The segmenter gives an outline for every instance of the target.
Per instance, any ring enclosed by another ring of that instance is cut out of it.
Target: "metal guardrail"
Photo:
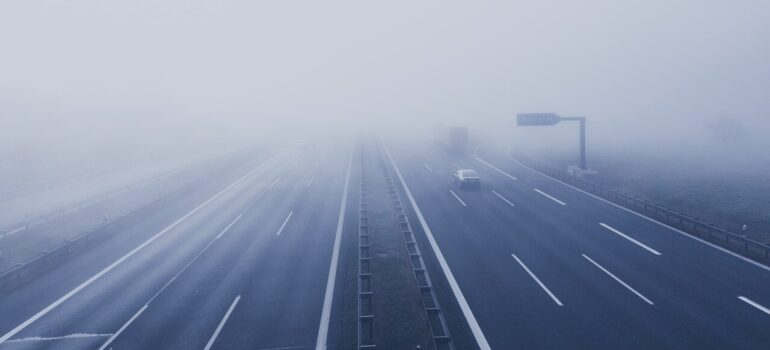
[[[526,165],[559,180],[598,196],[626,208],[649,217],[687,233],[715,244],[759,262],[766,263],[770,262],[770,247],[762,243],[739,235],[724,228],[720,228],[713,224],[704,222],[697,218],[693,218],[651,202],[643,200],[632,194],[622,192],[570,174],[562,169],[554,167],[532,159],[522,154],[508,154],[513,158]]]
[[[406,212],[403,206],[396,186],[384,157],[379,147],[377,148],[378,153],[385,176],[394,209],[398,217],[400,229],[406,246],[415,280],[420,293],[420,298],[427,318],[433,341],[434,348],[437,350],[455,350],[454,343],[450,334],[444,312],[439,303],[434,287],[433,283],[429,275],[422,255],[416,240]]]
[[[373,293],[371,283],[371,279],[370,260],[371,262],[368,217],[367,188],[367,183],[364,171],[364,154],[362,149],[361,157],[360,193],[359,206],[359,233],[358,242],[359,244],[358,257],[358,332],[357,349],[375,349]]]

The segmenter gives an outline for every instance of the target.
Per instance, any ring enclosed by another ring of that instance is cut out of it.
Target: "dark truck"
[[[462,153],[468,150],[468,127],[438,125],[434,127],[434,142],[439,146],[453,153]]]

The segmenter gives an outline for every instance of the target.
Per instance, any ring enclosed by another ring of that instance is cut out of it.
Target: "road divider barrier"
[[[360,349],[375,348],[375,344],[373,302],[373,295],[371,283],[371,278],[370,261],[371,263],[368,218],[367,190],[366,177],[364,173],[364,156],[362,151],[361,153],[360,197],[359,200],[359,222],[358,283],[358,325],[357,348]]]
[[[436,350],[455,350],[454,344],[450,335],[444,314],[435,292],[433,284],[426,269],[422,255],[416,241],[407,215],[404,209],[395,183],[392,176],[388,165],[379,148],[378,153],[384,172],[388,189],[404,240],[414,276],[420,293],[420,297],[423,308],[427,317],[434,344]]]

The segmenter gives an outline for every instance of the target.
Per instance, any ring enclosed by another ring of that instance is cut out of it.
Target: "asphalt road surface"
[[[516,163],[503,149],[479,148],[477,155],[447,153],[426,142],[409,145],[389,141],[381,146],[405,205],[457,349],[577,349],[770,349],[770,268],[749,261],[572,188]],[[259,162],[233,168],[231,176],[213,180],[184,194],[173,203],[126,224],[108,240],[88,252],[57,265],[36,280],[0,296],[0,349],[348,349],[341,336],[353,324],[341,310],[346,301],[339,290],[352,283],[336,272],[356,263],[355,257],[341,252],[340,244],[357,237],[357,146],[339,141],[263,154]],[[484,182],[480,190],[462,190],[452,186],[451,173],[459,167],[476,169]]]
[[[228,183],[212,179],[212,184],[195,190],[172,206],[143,217],[99,247],[51,270],[48,274],[0,298],[0,328],[3,334],[0,349],[108,349],[301,348],[315,348],[322,316],[346,173],[352,146],[340,147],[327,146],[312,150],[291,150],[264,156],[262,162]]]
[[[563,184],[516,163],[505,151],[480,148],[477,155],[450,155],[426,143],[419,147],[399,147],[390,145],[392,156],[424,219],[442,255],[458,286],[452,295],[462,295],[468,302],[462,316],[471,324],[478,323],[473,339],[484,348],[506,349],[573,348],[596,349],[770,349],[770,269],[712,246]],[[452,188],[450,174],[459,167],[476,169],[484,182],[481,190],[469,191]]]

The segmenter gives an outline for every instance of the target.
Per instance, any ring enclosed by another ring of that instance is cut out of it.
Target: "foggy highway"
[[[444,315],[454,348],[641,348],[758,349],[770,343],[770,295],[765,291],[770,279],[769,268],[586,194],[517,163],[502,149],[480,147],[477,154],[451,154],[431,144],[406,145],[368,140],[374,152],[361,153],[363,143],[316,143],[309,149],[291,147],[258,156],[256,162],[233,167],[231,176],[194,189],[170,205],[129,222],[102,244],[57,266],[31,282],[3,294],[0,300],[0,349],[127,349],[148,348],[223,349],[354,349],[349,339],[356,331],[355,315],[346,312],[353,275],[344,272],[356,265],[355,257],[344,247],[357,242],[358,196],[356,185],[362,162],[383,162],[393,174]],[[476,169],[484,183],[479,190],[454,188],[450,174],[459,167]],[[375,292],[374,297],[389,293],[387,288]],[[378,327],[388,328],[387,320],[379,320]]]
[[[3,296],[0,302],[3,332],[1,349],[129,348],[204,348],[210,341],[215,347],[264,348],[314,345],[320,320],[343,186],[349,155],[327,148],[310,153],[292,151],[264,156],[262,162],[229,184],[222,183],[197,189],[172,206],[137,220],[101,246],[54,269],[34,282]],[[214,334],[220,321],[223,326]]]
[[[393,149],[393,155],[414,198],[469,305],[466,320],[473,314],[481,330],[475,338],[479,344],[485,339],[492,348],[640,348],[757,349],[770,344],[770,336],[763,330],[770,326],[770,297],[765,286],[770,282],[770,269],[740,256],[727,252],[558,182],[517,164],[507,156],[506,150],[480,150],[477,156],[452,156],[435,147],[426,145],[417,149]],[[445,175],[454,171],[456,166],[476,169],[486,182],[480,191],[462,191],[455,197],[450,191],[450,179]]]
[[[281,350],[770,349],[770,1],[386,1],[66,1],[0,0],[0,350],[238,349]]]

